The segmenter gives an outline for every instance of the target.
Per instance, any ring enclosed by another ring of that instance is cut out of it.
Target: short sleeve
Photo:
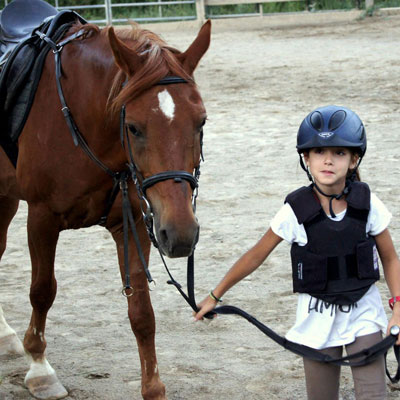
[[[383,232],[388,226],[390,222],[392,215],[388,210],[382,201],[373,193],[371,193],[371,207],[370,212],[368,218],[366,229],[370,235],[375,236]]]
[[[298,223],[296,216],[293,210],[289,204],[285,203],[282,207],[277,213],[272,220],[270,226],[273,232],[280,237],[291,244],[295,242],[302,246],[307,245],[307,236],[303,225]]]

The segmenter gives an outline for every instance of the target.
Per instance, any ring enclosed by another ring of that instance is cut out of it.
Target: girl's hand
[[[209,296],[207,296],[204,300],[197,305],[199,309],[200,310],[196,313],[192,313],[196,321],[205,319],[203,317],[203,316],[214,309],[216,306],[218,302],[213,299]],[[214,319],[217,315],[215,313]]]

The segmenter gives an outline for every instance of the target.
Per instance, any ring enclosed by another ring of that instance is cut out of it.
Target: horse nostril
[[[159,234],[160,236],[160,240],[162,244],[167,245],[168,241],[168,236],[167,229],[160,229]]]

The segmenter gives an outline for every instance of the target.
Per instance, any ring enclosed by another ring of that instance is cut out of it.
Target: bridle
[[[125,285],[121,292],[127,297],[133,296],[133,289],[130,283],[128,243],[130,229],[136,245],[138,253],[149,283],[154,282],[149,271],[139,238],[128,193],[128,180],[132,179],[136,187],[144,223],[150,240],[158,250],[170,278],[169,283],[174,284],[195,310],[197,310],[194,299],[190,300],[181,289],[181,285],[174,280],[166,264],[161,250],[154,233],[154,217],[150,203],[146,196],[146,191],[157,183],[169,180],[173,180],[178,183],[186,180],[192,188],[192,205],[195,212],[198,193],[198,182],[200,175],[200,164],[203,159],[203,131],[200,132],[200,161],[192,174],[182,170],[172,170],[164,171],[143,179],[135,163],[130,142],[129,134],[125,120],[126,109],[124,104],[120,112],[120,136],[122,147],[128,150],[129,159],[127,165],[128,169],[121,171],[113,171],[96,156],[90,148],[75,122],[65,99],[61,81],[62,74],[61,61],[61,52],[65,45],[85,34],[86,30],[82,29],[57,44],[40,31],[34,32],[51,47],[55,56],[55,72],[57,89],[62,108],[61,109],[75,145],[80,147],[92,161],[113,179],[113,187],[110,194],[104,215],[100,218],[98,225],[106,226],[108,215],[120,190],[122,195],[124,254]],[[177,76],[167,76],[159,81],[154,85],[187,84],[187,80]],[[188,261],[188,267],[193,264],[193,252]]]
[[[190,184],[192,191],[192,202],[194,213],[196,209],[196,201],[198,194],[198,182],[200,175],[200,162],[204,161],[202,147],[203,149],[203,129],[200,133],[200,159],[198,165],[195,167],[194,174],[191,174],[186,171],[178,170],[171,170],[158,173],[144,179],[139,172],[133,157],[132,148],[130,141],[130,137],[125,120],[125,116],[126,108],[123,104],[120,114],[120,136],[122,147],[128,151],[129,162],[128,165],[132,179],[136,187],[137,193],[140,200],[142,214],[150,239],[156,248],[160,248],[153,231],[153,215],[150,202],[146,196],[146,190],[160,182],[168,180],[174,180],[177,184],[185,180]],[[169,76],[160,80],[156,85],[184,84],[188,83],[184,78],[173,76]]]

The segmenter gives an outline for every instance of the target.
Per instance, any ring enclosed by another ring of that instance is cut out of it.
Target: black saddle
[[[14,0],[4,8],[0,15],[0,55],[4,63],[4,60],[16,46],[19,42],[29,37],[35,28],[36,30],[47,18],[51,18],[57,14],[57,10],[48,3],[42,0]]]
[[[16,165],[18,153],[17,141],[28,117],[40,79],[46,57],[51,47],[42,37],[44,35],[56,43],[61,39],[72,25],[77,22],[85,24],[85,20],[73,11],[64,10],[46,17],[44,23],[42,18],[46,14],[45,10],[53,13],[55,9],[42,0],[15,0],[3,10],[0,19],[2,24],[4,13],[9,7],[17,3],[17,7],[10,9],[4,18],[6,26],[1,26],[2,33],[8,33],[7,39],[12,39],[12,52],[3,55],[5,65],[0,64],[0,144],[14,165]],[[34,18],[31,14],[24,22],[19,13],[22,9],[25,14],[32,6],[32,11],[40,3]],[[35,22],[40,21],[35,29]],[[39,15],[39,7],[43,12]],[[11,32],[15,32],[13,38]],[[0,35],[1,39],[6,37]],[[16,22],[15,27],[12,21]]]

